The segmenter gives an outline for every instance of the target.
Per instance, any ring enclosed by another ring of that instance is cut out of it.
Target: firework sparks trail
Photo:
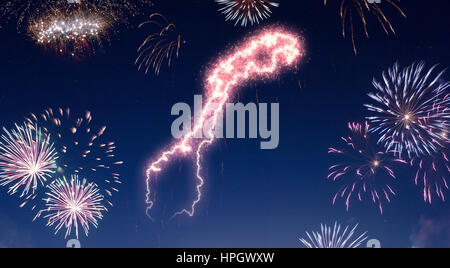
[[[215,141],[213,132],[217,123],[217,119],[225,104],[232,94],[246,81],[273,77],[278,75],[283,67],[294,66],[304,56],[303,46],[300,39],[295,35],[279,30],[266,30],[251,38],[243,45],[237,48],[230,54],[219,61],[211,71],[206,80],[206,93],[208,97],[203,110],[193,128],[185,137],[165,151],[161,153],[159,157],[148,165],[146,182],[147,188],[146,200],[148,217],[152,219],[150,212],[153,206],[151,184],[157,174],[163,171],[165,165],[172,161],[174,157],[179,156],[195,155],[196,163],[196,178],[199,182],[196,188],[197,192],[197,197],[189,209],[184,209],[174,214],[174,216],[185,214],[192,217],[195,212],[196,205],[200,202],[202,194],[201,190],[204,184],[204,179],[201,174],[202,168],[202,157],[205,149]],[[208,138],[196,142],[195,137],[203,131]],[[212,123],[204,131],[205,126],[208,122]]]
[[[40,114],[31,114],[26,119],[27,124],[31,127],[37,125],[42,128],[45,132],[51,134],[57,151],[59,154],[59,158],[57,162],[57,172],[68,176],[73,174],[78,175],[84,178],[88,178],[96,182],[106,198],[106,202],[112,207],[113,205],[111,201],[113,194],[119,192],[119,188],[122,183],[118,169],[124,163],[116,156],[116,151],[117,147],[116,143],[108,139],[105,134],[107,127],[93,123],[93,115],[88,111],[81,115],[77,115],[68,108],[66,109],[59,108],[57,109],[47,108]]]
[[[20,31],[23,25],[30,19],[35,17],[39,17],[47,13],[52,10],[63,8],[67,6],[68,2],[63,0],[5,0],[0,7],[0,13],[2,17],[2,20],[10,21],[13,20],[17,20],[17,29]]]
[[[362,243],[368,239],[367,232],[364,233],[355,239],[354,239],[356,231],[358,224],[350,230],[348,225],[341,233],[342,228],[336,222],[333,229],[329,226],[321,224],[321,232],[306,232],[309,240],[302,238],[300,240],[303,245],[308,248],[356,248],[360,247]]]
[[[346,37],[347,27],[347,23],[349,24],[351,37],[353,48],[355,55],[357,55],[357,52],[355,36],[355,25],[354,18],[355,14],[360,18],[366,37],[369,38],[368,23],[368,15],[372,15],[376,18],[386,34],[387,36],[391,33],[395,35],[394,27],[391,21],[387,16],[382,8],[380,3],[373,2],[371,3],[367,0],[339,0],[340,4],[339,10],[342,23],[342,34],[344,38]],[[397,3],[397,0],[386,0],[385,2],[389,4],[401,14],[405,18],[407,17],[405,13],[402,9]],[[328,0],[324,0],[324,5],[327,5]]]
[[[236,21],[235,26],[239,24],[245,28],[249,22],[251,25],[258,24],[262,21],[270,17],[272,12],[270,7],[279,7],[279,3],[269,0],[216,0],[214,1],[223,6],[218,10],[226,16],[226,21],[232,20]]]
[[[330,148],[328,153],[342,156],[343,162],[330,167],[330,173],[327,178],[336,181],[341,180],[345,182],[345,186],[338,191],[333,198],[333,206],[339,198],[344,198],[347,211],[349,210],[352,197],[356,197],[361,202],[365,194],[369,195],[373,203],[378,205],[381,214],[383,214],[383,203],[386,202],[390,203],[392,198],[396,194],[391,184],[396,178],[393,166],[397,164],[407,164],[407,161],[395,157],[394,153],[386,153],[382,150],[371,140],[369,131],[370,127],[366,121],[365,125],[357,123],[349,123],[348,125],[351,132],[351,136],[341,138],[346,145],[346,148]]]
[[[447,147],[446,149],[442,149],[442,151],[429,156],[417,157],[411,160],[411,166],[417,168],[416,174],[414,178],[414,182],[417,186],[422,185],[423,187],[423,197],[425,202],[432,204],[433,200],[433,196],[435,195],[444,202],[446,201],[446,196],[444,192],[450,190],[449,186],[448,177],[450,173],[450,167],[449,152]]]
[[[182,43],[181,36],[179,33],[175,24],[168,21],[162,14],[155,13],[150,16],[150,20],[144,22],[138,27],[140,28],[146,25],[151,24],[155,25],[159,27],[158,31],[148,36],[140,46],[138,49],[138,56],[135,62],[138,66],[138,70],[145,69],[146,75],[151,68],[154,69],[155,74],[159,76],[159,74],[165,59],[168,63],[168,67],[170,67],[174,56],[179,57]]]
[[[441,82],[444,71],[433,77],[436,66],[424,73],[425,64],[421,63],[412,65],[402,70],[397,63],[387,73],[383,72],[383,84],[374,79],[373,84],[377,92],[368,94],[370,98],[374,100],[377,104],[366,104],[367,109],[376,115],[367,118],[374,127],[371,131],[377,133],[380,137],[378,142],[383,144],[387,151],[393,150],[401,157],[406,152],[410,160],[414,157],[426,156],[440,151],[449,141],[448,137],[440,134],[447,133],[449,128],[450,110],[438,107],[449,107],[450,99],[445,97],[448,93],[450,82]]]
[[[78,175],[72,175],[69,183],[65,177],[55,181],[48,186],[49,190],[47,194],[46,203],[46,209],[39,212],[45,214],[44,218],[48,219],[47,226],[55,226],[55,235],[64,227],[66,230],[65,238],[71,234],[74,227],[77,240],[79,235],[78,229],[80,225],[83,229],[87,237],[88,236],[90,224],[96,228],[99,220],[103,219],[103,212],[108,210],[102,205],[104,198],[99,192],[97,185],[92,183],[87,183],[86,178],[82,181],[78,179]]]
[[[18,192],[19,188],[23,187],[21,197],[26,196],[27,200],[35,198],[35,192],[40,185],[43,186],[46,182],[56,171],[56,161],[58,157],[54,146],[50,141],[50,137],[45,137],[39,128],[35,127],[21,126],[16,125],[16,129],[10,132],[4,128],[5,135],[1,135],[0,148],[0,186],[11,185],[8,192],[12,195]]]
[[[446,142],[442,148],[437,152],[425,156],[415,157],[410,161],[411,167],[418,168],[413,182],[417,185],[423,185],[423,197],[425,202],[432,204],[435,195],[443,201],[445,202],[446,200],[445,192],[449,190],[449,185],[448,178],[450,171],[449,146],[449,142]],[[436,106],[436,113],[441,113],[450,108],[447,106]],[[444,139],[448,139],[448,131],[436,134],[440,135]],[[427,125],[433,122],[431,118],[425,120],[424,124]],[[447,94],[444,99],[450,98]],[[430,131],[434,131],[431,128]]]

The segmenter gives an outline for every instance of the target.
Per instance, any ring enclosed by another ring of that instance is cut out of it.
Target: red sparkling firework
[[[174,216],[185,214],[190,216],[194,216],[196,205],[200,202],[202,194],[201,190],[205,181],[202,175],[202,160],[204,152],[215,141],[214,132],[218,117],[232,94],[236,92],[243,84],[249,81],[274,77],[278,76],[283,68],[295,66],[304,55],[303,45],[300,38],[294,34],[285,31],[268,29],[251,38],[246,42],[218,61],[209,73],[206,82],[206,93],[208,97],[206,101],[202,112],[192,130],[182,139],[163,152],[153,161],[148,165],[146,182],[147,188],[146,202],[147,206],[147,215],[152,219],[150,212],[154,204],[152,200],[151,184],[157,174],[163,171],[166,165],[178,156],[194,156],[196,161],[197,197],[192,203],[189,209],[184,209],[174,214]],[[204,130],[208,138],[202,139],[194,139]]]

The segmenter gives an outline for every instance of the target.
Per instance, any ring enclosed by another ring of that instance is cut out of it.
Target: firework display
[[[397,158],[392,154],[386,153],[382,148],[378,148],[375,142],[371,140],[368,122],[364,124],[354,123],[349,123],[349,128],[352,134],[348,137],[343,137],[342,139],[346,146],[345,148],[330,148],[328,153],[340,155],[343,159],[341,163],[331,166],[328,178],[334,181],[341,181],[345,186],[340,189],[335,195],[333,199],[333,204],[336,203],[337,198],[344,198],[347,210],[349,209],[352,198],[362,201],[364,195],[369,195],[370,199],[378,206],[381,213],[383,213],[383,203],[387,202],[391,202],[392,196],[397,195],[391,185],[396,178],[394,170],[394,166],[398,164],[408,164],[405,160]]]
[[[154,203],[152,199],[151,184],[155,176],[163,171],[164,167],[177,156],[186,157],[194,153],[196,164],[196,177],[198,181],[197,190],[197,198],[191,205],[189,209],[184,209],[178,212],[174,216],[185,214],[190,216],[194,215],[196,206],[201,200],[201,190],[204,184],[204,179],[202,175],[202,160],[204,152],[215,140],[213,132],[217,123],[217,118],[232,93],[237,90],[241,84],[251,80],[261,79],[278,75],[283,67],[293,67],[303,57],[304,53],[301,40],[296,36],[288,32],[268,29],[251,38],[244,44],[219,61],[209,74],[206,81],[206,92],[209,98],[206,102],[200,118],[186,136],[169,149],[163,152],[153,161],[149,165],[147,169],[147,215],[151,218],[150,212]],[[204,130],[206,122],[213,122],[206,132],[209,138],[197,140],[194,138]]]
[[[56,163],[58,156],[53,144],[50,140],[50,136],[47,136],[42,133],[41,129],[35,126],[21,126],[17,125],[11,132],[4,128],[4,133],[1,137],[0,144],[0,186],[9,186],[9,193],[13,195],[19,192],[21,197],[25,197],[27,200],[35,198],[35,193],[38,187],[43,187],[47,181],[51,178],[56,171]]]
[[[380,136],[379,142],[383,144],[387,151],[393,151],[401,157],[406,155],[409,159],[415,156],[429,155],[437,152],[447,144],[449,138],[441,133],[446,133],[449,128],[449,122],[450,114],[447,108],[450,102],[446,97],[450,83],[441,81],[444,71],[434,75],[435,66],[425,71],[425,63],[421,63],[412,65],[401,70],[398,64],[383,74],[383,82],[373,81],[376,92],[370,93],[369,97],[377,103],[364,105],[375,114],[367,118],[373,126],[373,132]]]
[[[48,186],[49,190],[46,199],[46,209],[40,212],[48,221],[47,226],[55,226],[55,235],[64,227],[66,230],[65,238],[68,238],[74,228],[77,239],[79,236],[79,227],[83,228],[84,232],[87,237],[91,225],[97,228],[99,220],[103,219],[103,213],[107,210],[103,204],[104,198],[99,192],[98,186],[92,183],[88,183],[86,179],[80,180],[77,175],[71,175],[69,182],[63,175],[62,179],[58,179]]]
[[[111,199],[114,193],[119,192],[119,187],[122,183],[118,170],[123,163],[115,154],[117,147],[115,143],[106,137],[106,126],[99,126],[92,122],[93,118],[91,112],[86,112],[81,116],[74,115],[70,109],[53,109],[49,108],[40,114],[31,114],[26,120],[30,126],[39,125],[42,129],[52,137],[59,156],[57,163],[57,171],[60,176],[69,176],[73,174],[86,178],[97,184],[105,197],[106,202],[111,206],[113,206]]]
[[[355,35],[356,22],[354,22],[354,16],[359,16],[365,34],[367,38],[369,38],[368,23],[368,18],[370,15],[376,18],[386,34],[388,35],[391,33],[395,34],[394,28],[390,20],[385,13],[382,8],[383,3],[377,3],[376,1],[360,0],[337,0],[340,1],[339,5],[339,9],[340,15],[342,22],[342,34],[345,39],[347,32],[347,27],[350,27],[350,32],[353,48],[355,55],[357,54],[357,50],[356,46]],[[386,0],[385,2],[391,6],[399,12],[402,16],[406,18],[406,15],[399,5],[396,3],[400,0]],[[327,5],[328,0],[324,0],[324,4]]]
[[[275,1],[267,0],[214,0],[222,7],[218,10],[226,16],[226,21],[235,21],[235,25],[240,25],[245,27],[249,24],[253,25],[258,24],[262,21],[270,17],[272,13],[271,8],[275,7],[279,7],[279,3]]]
[[[177,0],[1,0],[0,5],[1,66],[0,79],[0,115],[2,126],[0,137],[0,190],[2,201],[0,217],[0,247],[32,246],[66,247],[115,246],[184,247],[202,247],[214,244],[223,247],[275,243],[306,248],[377,248],[404,245],[450,247],[448,201],[450,190],[450,84],[445,66],[427,65],[425,61],[448,63],[448,0],[424,6],[412,1],[390,0],[324,0],[320,1],[242,0],[187,1]],[[222,256],[220,262],[273,262],[275,254],[240,254]],[[176,263],[209,263],[220,261],[208,255],[191,255],[186,252],[177,256]],[[330,215],[343,220],[319,225],[298,236],[298,227],[319,223]],[[371,51],[359,57],[360,50]],[[101,114],[103,122],[92,114]]]
[[[355,235],[358,224],[351,229],[348,225],[344,228],[336,222],[333,228],[329,226],[321,224],[321,232],[306,232],[308,238],[304,238],[300,239],[301,243],[307,248],[356,248],[360,247],[362,243],[368,239],[366,232],[357,237]]]
[[[155,13],[150,16],[150,20],[143,22],[140,27],[150,24],[157,26],[158,28],[156,32],[148,36],[138,49],[139,54],[135,62],[140,70],[144,68],[146,74],[152,68],[157,76],[159,74],[162,66],[167,59],[168,68],[170,67],[174,56],[179,57],[182,42],[181,40],[181,36],[178,32],[175,24],[171,23],[161,14]]]

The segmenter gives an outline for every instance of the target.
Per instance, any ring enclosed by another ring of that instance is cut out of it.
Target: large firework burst
[[[150,20],[143,22],[140,27],[150,24],[155,25],[158,27],[157,31],[149,35],[140,46],[138,49],[138,56],[135,62],[138,66],[139,71],[144,67],[147,74],[150,69],[153,69],[156,75],[159,75],[162,66],[166,60],[169,67],[170,67],[174,56],[179,57],[182,42],[180,33],[178,32],[175,24],[169,22],[161,13],[155,13],[150,16]]]
[[[214,1],[223,6],[218,10],[226,16],[226,21],[230,20],[235,21],[235,25],[239,25],[246,27],[250,23],[251,25],[258,24],[262,21],[270,17],[272,13],[270,7],[277,7],[280,5],[276,1],[266,0],[216,0]]]
[[[46,133],[51,134],[60,157],[57,162],[59,174],[75,174],[93,180],[105,194],[108,204],[112,206],[110,199],[114,192],[118,192],[121,181],[118,170],[123,161],[119,160],[115,154],[116,146],[115,142],[108,139],[105,134],[106,126],[99,126],[92,123],[92,116],[90,112],[86,112],[81,116],[76,116],[72,115],[71,110],[59,108],[55,110],[49,108],[39,115],[31,114],[26,120],[31,126],[38,125],[44,129]]]
[[[360,201],[363,200],[364,195],[369,195],[371,200],[379,207],[381,213],[383,213],[383,203],[391,201],[392,196],[396,194],[391,184],[395,179],[394,165],[399,164],[407,164],[404,160],[396,158],[393,154],[386,153],[380,148],[378,148],[376,142],[372,142],[369,132],[369,127],[368,123],[363,124],[355,123],[349,123],[349,128],[351,132],[351,136],[342,138],[346,146],[343,148],[330,148],[329,153],[341,155],[341,163],[331,166],[328,178],[334,181],[341,181],[345,184],[335,195],[333,199],[333,204],[335,204],[338,198],[344,198],[347,210],[349,209],[352,198],[356,198]]]
[[[335,222],[334,228],[329,226],[321,224],[321,232],[311,232],[311,234],[307,232],[306,233],[308,237],[307,239],[303,238],[300,240],[305,247],[310,248],[356,248],[360,247],[363,242],[367,240],[367,231],[356,238],[355,234],[358,224],[354,226],[351,230],[349,226],[343,228]]]
[[[406,152],[410,159],[415,156],[428,155],[435,153],[445,146],[448,141],[448,137],[440,134],[446,133],[449,128],[448,121],[450,117],[449,109],[443,109],[438,107],[448,107],[450,99],[446,97],[450,83],[441,81],[444,71],[437,75],[433,75],[436,65],[424,73],[425,63],[418,63],[401,70],[398,64],[383,74],[383,84],[374,79],[373,85],[377,91],[369,95],[377,104],[365,104],[368,109],[376,114],[368,118],[374,126],[372,131],[380,135],[379,142],[383,144],[388,152],[392,150],[401,157]]]
[[[46,209],[39,212],[44,214],[44,218],[48,219],[47,226],[55,226],[55,235],[63,228],[66,228],[66,232],[65,237],[71,234],[73,227],[75,230],[75,234],[78,239],[79,234],[78,229],[80,224],[87,236],[91,225],[97,228],[99,220],[103,219],[103,212],[107,211],[103,203],[104,198],[99,192],[97,185],[93,183],[87,183],[86,178],[82,181],[78,179],[78,175],[72,175],[69,183],[65,177],[56,180],[48,186],[49,190],[47,194],[46,202]]]
[[[368,0],[340,0],[340,14],[342,21],[342,33],[345,39],[347,33],[347,25],[349,25],[351,38],[355,56],[357,53],[355,37],[355,26],[354,17],[357,16],[360,18],[365,34],[367,38],[369,37],[368,24],[368,17],[371,15],[375,17],[387,35],[391,33],[395,34],[395,31],[393,25],[390,20],[386,15],[381,6],[384,3],[376,3],[374,0],[371,4]],[[397,3],[397,0],[387,0],[382,2],[384,2],[390,5],[399,12],[402,16],[406,18],[406,15],[402,9]],[[328,0],[324,0],[324,4],[327,5]]]
[[[11,185],[8,192],[12,195],[22,190],[21,196],[33,200],[35,192],[39,186],[43,186],[47,181],[56,171],[56,164],[57,154],[53,144],[50,141],[50,137],[43,134],[40,129],[35,126],[22,126],[16,125],[16,129],[12,130],[11,132],[4,128],[4,133],[1,137],[0,144],[0,185],[4,186]]]

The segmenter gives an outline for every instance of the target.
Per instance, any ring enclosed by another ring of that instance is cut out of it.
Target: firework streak
[[[154,204],[152,200],[151,184],[158,173],[162,172],[166,165],[178,156],[195,156],[196,165],[197,197],[189,209],[184,209],[174,214],[174,216],[185,214],[192,217],[195,213],[196,205],[200,202],[202,194],[201,190],[204,184],[204,179],[201,174],[202,168],[202,157],[206,148],[215,142],[213,133],[219,116],[230,97],[241,85],[249,81],[279,76],[282,67],[295,66],[304,55],[303,46],[299,37],[293,34],[279,30],[266,29],[250,39],[241,46],[237,47],[234,51],[218,61],[207,77],[205,94],[208,96],[202,112],[191,131],[183,138],[161,154],[148,166],[146,183],[147,189],[146,202],[147,206],[147,214],[151,220],[150,212]],[[208,137],[204,139],[194,138],[203,132]]]

